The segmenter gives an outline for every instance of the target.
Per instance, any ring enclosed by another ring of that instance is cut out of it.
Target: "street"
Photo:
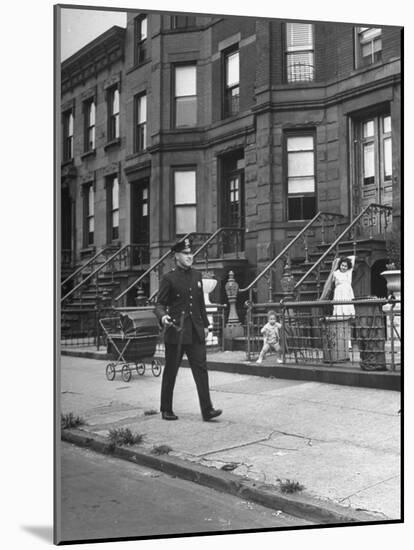
[[[291,526],[311,525],[311,523],[208,488],[112,457],[102,455],[62,442],[62,537],[63,541],[121,537],[133,537],[226,531],[245,529],[276,528]]]

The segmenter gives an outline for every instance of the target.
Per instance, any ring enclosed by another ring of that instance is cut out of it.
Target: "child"
[[[262,363],[262,361],[269,350],[272,349],[276,352],[277,356],[277,362],[282,363],[280,356],[280,342],[279,331],[281,328],[281,324],[277,322],[276,313],[272,310],[270,310],[267,315],[268,321],[261,330],[261,334],[263,334],[263,346],[256,363]]]

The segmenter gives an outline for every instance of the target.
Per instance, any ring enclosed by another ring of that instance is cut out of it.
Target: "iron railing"
[[[121,311],[125,313],[129,311],[153,311],[155,306],[108,308],[102,307],[98,301],[96,306],[88,308],[76,308],[66,307],[61,309],[61,347],[66,348],[95,348],[98,350],[107,345],[107,340],[105,335],[100,326],[99,320],[103,318],[117,315]],[[210,322],[209,329],[209,334],[206,340],[206,344],[209,349],[219,349],[224,350],[224,333],[227,305],[225,304],[210,304],[206,306],[208,318]],[[157,352],[161,353],[165,349],[161,340],[157,347]]]
[[[110,274],[113,281],[115,273],[123,270],[130,269],[135,266],[144,265],[145,261],[149,261],[148,244],[128,244],[119,249],[103,262],[96,267],[88,274],[83,276],[82,280],[78,283],[68,292],[61,298],[61,303],[65,302],[68,298],[76,293],[88,283],[94,283],[98,294],[99,281],[98,276],[103,273]],[[96,266],[95,260],[105,251],[101,251],[88,261],[85,265]],[[82,272],[84,265],[77,270],[79,275]]]
[[[158,275],[159,279],[161,274],[163,265],[166,261],[171,255],[171,251],[169,248],[159,259],[140,275],[125,289],[117,296],[114,299],[114,303],[118,303],[129,292],[135,287],[137,287],[152,273],[156,270],[158,271]],[[183,236],[182,239],[189,238],[195,239],[200,238],[204,238],[211,235],[210,233],[190,232]]]
[[[374,228],[377,224],[379,229],[385,233],[392,227],[389,219],[392,213],[392,207],[373,203],[364,208],[361,212],[341,233],[321,255],[318,259],[307,271],[294,286],[293,290],[299,298],[300,294],[298,291],[305,280],[318,268],[317,278],[320,280],[320,267],[325,259],[332,251],[336,251],[336,256],[339,256],[339,243],[347,240],[352,241],[353,255],[356,257],[357,237],[362,236],[368,226],[368,237],[373,240],[374,234]],[[363,227],[365,221],[367,221],[367,227]]]
[[[264,342],[260,330],[267,321],[267,313],[270,309],[275,311],[280,325],[280,356],[284,364],[311,365],[339,365],[370,370],[388,370],[395,371],[401,368],[400,341],[400,301],[370,298],[350,301],[302,301],[262,303],[247,303],[248,309],[245,328],[246,340],[246,356],[249,361],[256,359]],[[355,309],[355,316],[332,315],[334,306],[340,304],[352,304]],[[272,354],[264,364],[277,364]]]
[[[283,258],[289,258],[294,248],[299,245],[304,254],[304,259],[305,263],[309,263],[309,238],[315,238],[315,232],[320,230],[320,240],[321,244],[326,244],[327,240],[332,238],[331,231],[334,235],[337,233],[339,225],[345,217],[341,214],[324,212],[319,211],[297,234],[282,250],[255,278],[247,287],[239,290],[239,293],[249,292],[249,302],[253,302],[253,293],[259,281],[264,278],[267,278],[268,296],[269,303],[273,298],[273,293],[272,274],[276,264]]]

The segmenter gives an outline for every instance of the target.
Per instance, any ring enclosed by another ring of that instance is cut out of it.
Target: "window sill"
[[[61,164],[61,168],[64,168],[68,166],[72,166],[74,163],[74,158],[72,157],[71,159],[67,159],[62,161]]]
[[[140,63],[135,64],[126,71],[126,74],[129,74],[134,71],[141,68],[151,62],[151,59],[149,58],[144,61]]]
[[[120,146],[121,142],[121,138],[117,138],[115,139],[110,141],[105,144],[104,149],[105,150],[119,146]]]
[[[96,149],[95,149],[88,151],[84,153],[81,155],[81,159],[83,160],[89,157],[95,157],[96,155]]]
[[[82,248],[80,251],[81,258],[82,257],[89,256],[93,255],[96,251],[96,247],[91,245],[90,246]]]
[[[132,153],[126,156],[126,161],[136,159],[145,158],[146,155],[148,151],[146,150],[148,149],[144,149],[144,150],[137,152]]]

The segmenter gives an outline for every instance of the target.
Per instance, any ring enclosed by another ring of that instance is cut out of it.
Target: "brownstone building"
[[[401,63],[402,29],[397,27],[362,27],[350,24],[270,20],[241,17],[129,13],[126,30],[115,26],[62,63],[62,160],[62,264],[67,274],[104,249],[104,259],[122,249],[117,258],[115,297],[167,251],[179,234],[200,233],[201,242],[223,227],[220,258],[212,252],[209,265],[219,279],[215,300],[224,300],[223,285],[231,268],[241,286],[248,284],[319,211],[340,214],[344,228],[370,203],[393,207],[387,224],[400,231],[401,195]],[[355,295],[382,294],[380,275],[386,260],[384,223],[378,218],[374,237],[360,234]],[[157,289],[159,272],[154,270],[143,282],[147,294]],[[278,297],[282,264],[274,272],[273,294]],[[257,299],[267,299],[267,289],[260,286]],[[128,293],[128,303],[133,303],[136,287]],[[225,240],[224,235],[234,227],[234,236]],[[295,255],[301,259],[300,246]]]

